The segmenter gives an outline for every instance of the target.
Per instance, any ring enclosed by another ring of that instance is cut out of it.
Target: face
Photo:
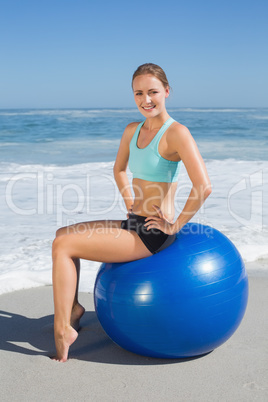
[[[165,111],[165,100],[169,95],[169,88],[165,88],[160,80],[154,76],[150,74],[144,74],[136,77],[133,82],[133,86],[134,98],[137,106],[140,112],[146,117],[155,117],[163,111]]]

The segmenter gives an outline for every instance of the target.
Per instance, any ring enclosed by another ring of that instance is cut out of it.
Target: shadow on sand
[[[69,358],[74,359],[102,363],[129,365],[153,365],[179,363],[193,360],[203,356],[198,356],[193,358],[181,359],[161,359],[142,356],[126,351],[114,343],[106,334],[102,328],[94,311],[90,311],[85,313],[81,320],[81,327],[77,341],[70,348]],[[0,310],[0,350],[29,355],[34,355],[53,356],[54,350],[53,323],[53,315],[49,315],[38,318],[31,318],[9,311]]]

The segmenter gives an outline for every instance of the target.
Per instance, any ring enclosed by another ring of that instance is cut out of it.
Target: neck
[[[165,112],[164,112],[157,116],[149,118],[147,118],[144,124],[145,128],[149,130],[150,131],[157,129],[158,129],[163,126],[163,125],[170,117],[167,112],[166,110]]]

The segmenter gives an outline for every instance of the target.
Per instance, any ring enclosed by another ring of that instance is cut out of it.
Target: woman
[[[87,222],[59,229],[53,244],[53,285],[55,310],[54,325],[54,333],[57,354],[55,360],[62,362],[67,360],[70,345],[76,340],[80,319],[84,313],[84,308],[78,303],[79,259],[109,262],[117,262],[130,261],[147,257],[168,247],[175,239],[175,235],[196,213],[211,192],[211,186],[205,165],[194,140],[186,127],[173,120],[166,111],[165,100],[169,95],[170,87],[164,72],[158,65],[148,63],[138,67],[133,76],[132,86],[137,107],[145,118],[145,122],[128,124],[123,134],[114,166],[114,175],[119,190],[124,200],[128,213],[126,220],[108,220]],[[174,201],[181,160],[184,164],[192,183],[192,188],[183,210],[174,223]],[[128,163],[133,175],[132,187],[135,195],[133,199],[126,171]]]

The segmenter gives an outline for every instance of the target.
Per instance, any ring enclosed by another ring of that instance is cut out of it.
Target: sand
[[[93,294],[80,293],[80,299],[87,309],[81,323],[82,328],[77,341],[71,346],[69,362],[59,363],[51,360],[48,356],[53,354],[54,349],[53,332],[53,310],[52,287],[43,287],[9,293],[0,296],[0,370],[1,388],[0,397],[1,401],[141,401],[244,401],[268,401],[268,323],[267,316],[268,294],[267,290],[268,278],[259,276],[249,276],[249,302],[245,316],[239,328],[226,343],[205,356],[193,359],[175,360],[147,358],[125,351],[111,341],[103,331],[94,312]]]

